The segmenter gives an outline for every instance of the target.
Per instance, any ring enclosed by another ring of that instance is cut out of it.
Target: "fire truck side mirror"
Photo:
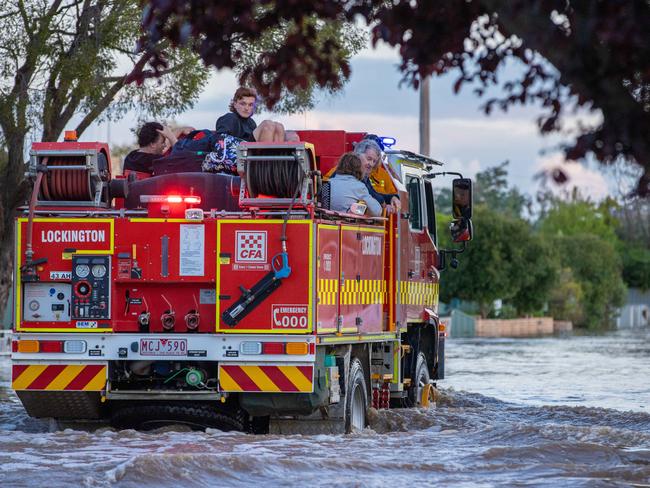
[[[453,206],[452,204],[453,217],[455,220],[464,219],[468,220],[472,218],[472,181],[468,178],[457,178],[452,181],[452,198]]]

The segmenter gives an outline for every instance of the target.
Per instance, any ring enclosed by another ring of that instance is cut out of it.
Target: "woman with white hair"
[[[358,155],[362,163],[363,176],[362,181],[366,186],[371,196],[379,202],[386,209],[388,213],[399,212],[401,208],[400,200],[398,194],[392,194],[382,193],[375,190],[370,179],[370,175],[381,162],[381,148],[374,140],[366,138],[357,143],[354,148],[354,153]]]

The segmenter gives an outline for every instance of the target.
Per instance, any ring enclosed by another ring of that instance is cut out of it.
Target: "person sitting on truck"
[[[364,205],[359,204],[362,202],[367,208],[367,214],[374,216],[380,216],[382,212],[382,208],[378,201],[370,195],[366,186],[362,181],[363,176],[362,163],[358,155],[352,152],[342,154],[336,169],[336,177],[329,180],[330,188],[330,210],[349,213],[362,213]]]
[[[258,95],[255,89],[244,87],[240,87],[236,91],[230,103],[229,108],[230,112],[218,118],[216,122],[215,131],[220,134],[226,134],[236,138],[241,141],[254,142],[281,142],[287,140],[284,126],[280,123],[268,120],[262,121],[258,127],[252,117],[255,111],[258,100]]]
[[[139,130],[137,135],[139,148],[131,152],[125,157],[123,170],[126,174],[127,171],[134,171],[151,175],[153,172],[153,161],[159,159],[164,156],[177,141],[178,135],[168,127],[164,126],[158,122],[146,122]],[[183,128],[179,130],[182,132],[192,128]]]
[[[375,189],[372,182],[372,175],[380,164],[382,151],[378,143],[371,138],[364,138],[354,146],[354,153],[358,155],[362,163],[363,176],[362,180],[369,192],[387,211],[387,213],[398,213],[401,208],[400,198],[397,194],[382,193]]]
[[[252,116],[255,111],[258,99],[256,90],[246,87],[240,87],[236,91],[229,105],[230,112],[218,118],[216,122],[215,131],[218,140],[212,152],[208,153],[202,166],[204,172],[228,173],[237,174],[236,160],[237,156],[237,148],[241,142],[271,142],[300,141],[299,137],[295,131],[286,131],[283,125],[277,122],[266,120],[257,125]]]

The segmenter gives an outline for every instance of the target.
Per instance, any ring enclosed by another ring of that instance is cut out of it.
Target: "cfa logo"
[[[239,263],[267,263],[267,231],[236,231],[236,242],[237,248],[235,261]]]

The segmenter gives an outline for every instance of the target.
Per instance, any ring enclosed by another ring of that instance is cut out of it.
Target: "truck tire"
[[[422,402],[422,393],[424,388],[430,381],[430,375],[427,364],[426,356],[421,352],[418,356],[415,370],[415,374],[412,380],[412,385],[409,391],[409,399],[412,406],[417,407],[421,406]]]
[[[269,433],[270,417],[268,416],[257,416],[251,418],[249,425],[249,432],[253,434],[262,435]]]
[[[367,414],[368,406],[368,396],[363,367],[360,361],[356,358],[351,360],[346,390],[345,405],[345,432],[349,433],[362,430],[368,425],[368,418]]]
[[[118,407],[111,416],[111,425],[119,429],[130,428],[138,430],[150,430],[169,425],[183,425],[195,430],[204,430],[208,428],[214,428],[224,431],[244,431],[246,426],[245,416],[238,412],[222,412],[215,409],[214,405],[195,403],[177,403],[175,404],[155,404],[133,405]]]

